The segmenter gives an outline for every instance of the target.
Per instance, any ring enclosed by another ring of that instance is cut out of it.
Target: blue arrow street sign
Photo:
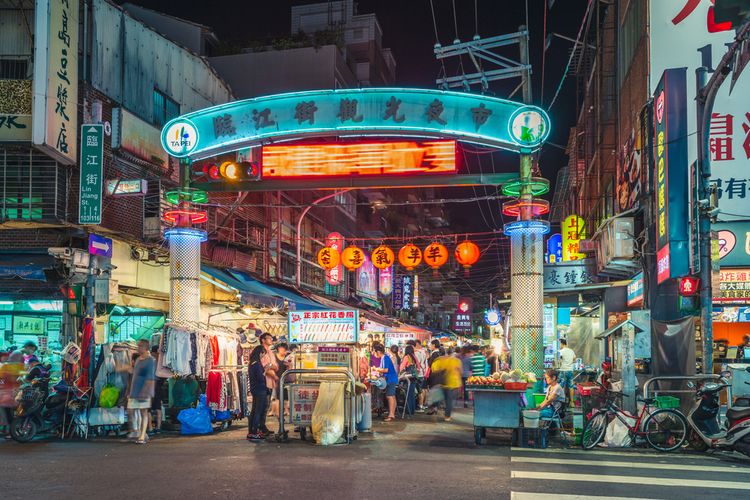
[[[112,257],[112,251],[113,249],[112,240],[108,238],[94,234],[89,234],[89,246],[88,248],[89,254],[99,256],[110,258]]]

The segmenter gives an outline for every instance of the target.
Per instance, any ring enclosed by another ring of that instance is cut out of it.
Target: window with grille
[[[0,148],[0,221],[14,220],[31,221],[52,221],[63,220],[65,216],[65,198],[67,183],[57,164],[47,156],[32,150],[11,148]]]
[[[180,115],[180,107],[178,103],[159,90],[154,89],[153,96],[153,122],[157,127],[162,127],[170,120]]]
[[[28,59],[14,59],[0,58],[0,79],[20,80],[29,78],[28,69]]]

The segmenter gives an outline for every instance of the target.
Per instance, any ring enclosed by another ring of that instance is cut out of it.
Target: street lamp
[[[296,286],[299,290],[301,286],[301,244],[302,240],[301,233],[301,224],[306,214],[315,206],[321,202],[352,190],[353,189],[344,189],[322,197],[315,200],[302,211],[297,222],[296,233]],[[280,266],[281,255],[279,255],[279,264]]]

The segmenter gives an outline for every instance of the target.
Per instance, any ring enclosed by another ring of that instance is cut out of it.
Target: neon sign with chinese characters
[[[456,92],[420,89],[386,88],[365,88],[360,89],[318,90],[274,95],[232,102],[186,114],[167,123],[162,131],[162,145],[169,154],[178,157],[203,158],[258,145],[314,137],[335,136],[340,138],[390,136],[433,138],[449,138],[517,152],[529,153],[538,150],[549,135],[550,121],[545,111],[537,107],[493,97]]]

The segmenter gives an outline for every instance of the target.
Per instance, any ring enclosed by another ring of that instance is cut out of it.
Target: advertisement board
[[[586,231],[583,219],[576,215],[571,215],[564,219],[561,225],[562,237],[562,261],[567,261],[584,259],[586,255],[580,252],[580,241],[586,238]]]
[[[644,280],[643,271],[637,274],[627,286],[627,307],[633,307],[643,305],[644,301]]]
[[[292,424],[296,426],[309,426],[312,422],[312,415],[319,393],[319,386],[310,384],[308,385],[298,385],[294,384],[290,389],[289,397],[290,413]]]
[[[414,286],[414,278],[410,275],[400,275],[395,277],[394,282],[392,298],[394,309],[408,311],[412,309]]]
[[[719,262],[720,266],[725,267],[750,267],[750,221],[736,222],[724,222],[712,224],[712,229],[717,232],[717,239]]]
[[[750,304],[750,268],[741,268],[737,269],[729,269],[720,271],[719,289],[713,288],[713,303],[720,303]]]
[[[734,40],[735,32],[730,27],[718,25],[714,22],[712,10],[714,1],[709,0],[653,0],[648,3],[650,7],[650,92],[655,93],[662,72],[671,68],[686,68],[687,78],[687,94],[690,103],[687,115],[687,130],[692,133],[687,142],[687,164],[693,163],[697,157],[697,143],[694,133],[696,129],[696,113],[693,99],[696,94],[695,70],[702,66],[714,68],[726,52],[726,45]],[[750,71],[745,70],[735,82],[731,74],[718,91],[712,112],[709,134],[709,151],[711,163],[712,183],[716,184],[722,221],[750,219],[750,182],[745,174],[750,156],[750,108],[747,97],[750,92]]]
[[[340,347],[320,346],[318,349],[318,354],[317,367],[324,367],[347,368],[350,366],[351,352],[349,347]]]
[[[337,265],[334,269],[326,270],[326,280],[329,285],[334,286],[340,285],[343,281],[343,268],[342,264]],[[340,233],[336,232],[331,232],[326,239],[326,246],[334,249],[340,253],[343,251],[344,239]]]
[[[327,311],[294,311],[289,313],[288,324],[289,342],[294,343],[356,343],[358,338],[359,325],[358,310],[329,310]]]
[[[357,289],[356,294],[359,296],[366,297],[377,301],[378,281],[377,270],[370,259],[369,255],[365,254],[364,262],[357,270]]]

